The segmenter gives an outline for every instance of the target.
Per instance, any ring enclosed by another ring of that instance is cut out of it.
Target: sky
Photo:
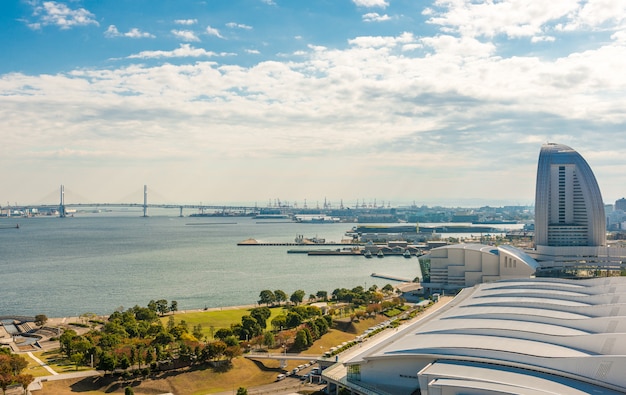
[[[0,205],[58,203],[60,185],[65,185],[66,203],[143,202],[143,186],[147,184],[150,203],[219,204],[329,204],[438,205],[479,206],[533,203],[537,162],[542,143],[551,142],[568,145],[579,152],[593,168],[606,204],[626,195],[626,1],[602,0],[136,0],[6,0],[0,8]]]

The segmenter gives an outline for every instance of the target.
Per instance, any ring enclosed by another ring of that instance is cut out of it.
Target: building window
[[[359,364],[356,364],[352,365],[348,365],[347,370],[347,380],[350,381],[360,381],[360,366]]]

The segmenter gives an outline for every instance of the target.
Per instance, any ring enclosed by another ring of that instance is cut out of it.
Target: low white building
[[[454,290],[473,286],[477,284],[515,278],[528,278],[534,274],[539,265],[535,260],[523,251],[508,245],[493,246],[480,244],[456,244],[433,249],[425,258],[430,258],[430,282],[421,285],[432,290]]]

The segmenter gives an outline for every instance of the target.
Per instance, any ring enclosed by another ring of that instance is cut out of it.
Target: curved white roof
[[[483,284],[463,290],[454,300],[426,319],[417,322],[402,332],[352,360],[348,364],[372,361],[389,361],[399,357],[432,358],[433,362],[439,360],[454,360],[477,361],[527,369],[529,373],[535,372],[572,377],[591,385],[606,385],[626,392],[626,335],[626,278],[614,277],[585,280],[541,279],[520,279]]]

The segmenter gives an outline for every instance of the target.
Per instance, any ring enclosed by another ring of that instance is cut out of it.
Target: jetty
[[[236,244],[239,246],[353,246],[356,244],[349,242],[336,242],[314,243],[290,242],[265,242],[250,238]]]
[[[363,255],[362,250],[353,248],[349,249],[345,249],[327,250],[310,250],[306,252],[310,256],[328,256],[330,255],[359,256]]]
[[[372,273],[371,276],[373,277],[390,280],[395,281],[403,282],[406,283],[410,283],[414,281],[411,279],[401,277],[397,276],[384,274],[380,273]]]

